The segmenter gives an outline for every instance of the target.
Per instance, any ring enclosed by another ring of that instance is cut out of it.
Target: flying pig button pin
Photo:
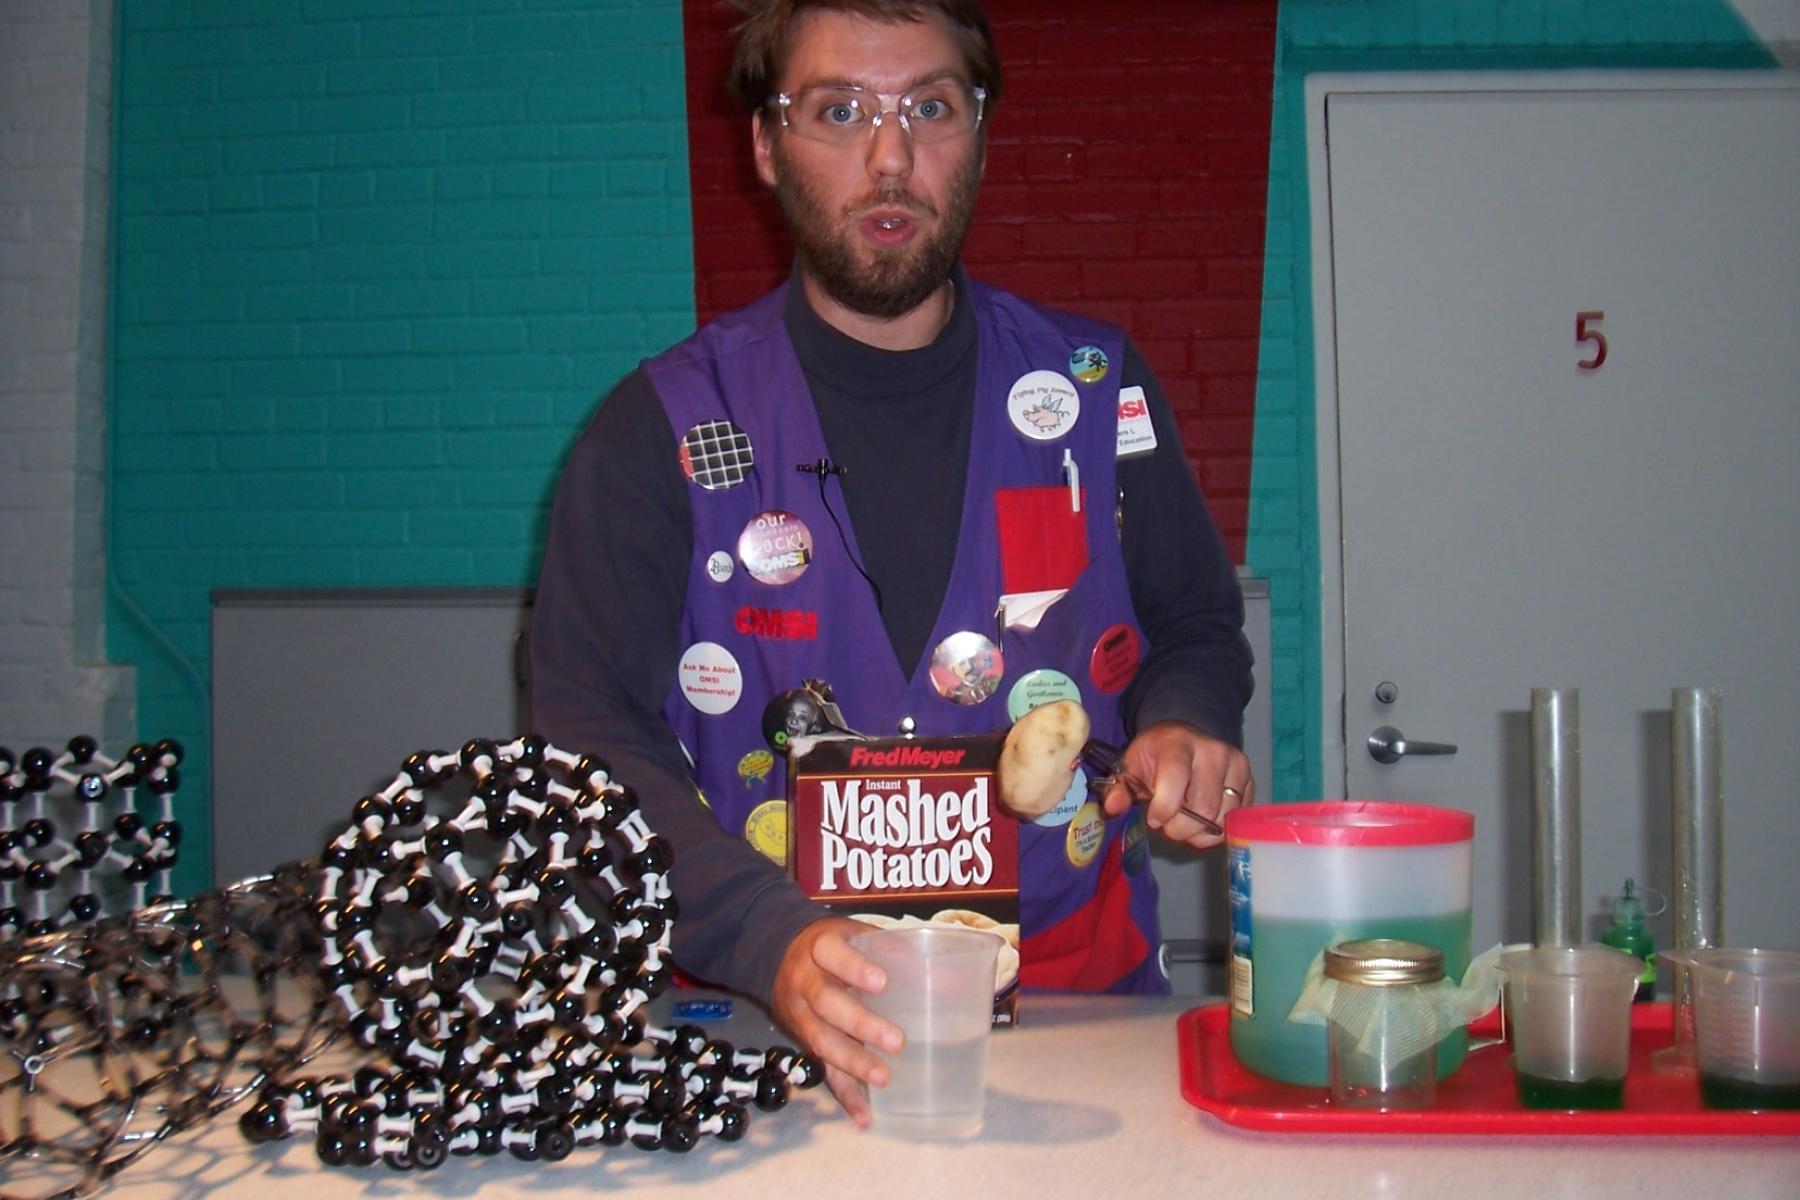
[[[1080,418],[1081,400],[1075,385],[1065,376],[1053,370],[1034,370],[1023,375],[1013,384],[1008,397],[1008,416],[1015,429],[1030,440],[1044,442],[1057,440],[1071,431]]]

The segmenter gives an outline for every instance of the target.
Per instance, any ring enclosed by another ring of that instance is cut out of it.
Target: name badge
[[[1125,458],[1148,454],[1156,449],[1157,439],[1142,386],[1129,386],[1121,389],[1119,395],[1116,458]]]

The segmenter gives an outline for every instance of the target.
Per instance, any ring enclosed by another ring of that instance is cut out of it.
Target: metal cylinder
[[[1672,865],[1675,948],[1703,948],[1722,944],[1724,935],[1723,770],[1722,695],[1721,689],[1681,688],[1672,689],[1671,787]],[[1691,1052],[1695,1036],[1691,974],[1684,968],[1675,966],[1670,979],[1674,1028],[1671,1062],[1678,1062],[1685,1052]]]
[[[1533,941],[1538,945],[1573,945],[1582,942],[1579,711],[1579,688],[1533,688],[1531,694]]]
[[[1722,694],[1721,689],[1679,688],[1672,691],[1672,816],[1674,936],[1677,949],[1700,948],[1721,944],[1724,936],[1724,871]]]

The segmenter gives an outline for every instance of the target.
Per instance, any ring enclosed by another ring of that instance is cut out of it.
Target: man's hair
[[[947,20],[958,43],[970,84],[986,89],[986,108],[991,112],[1001,92],[1001,71],[989,24],[978,0],[733,0],[734,5],[747,16],[737,28],[738,40],[728,79],[731,93],[752,113],[767,104],[786,62],[792,28],[798,16],[809,10],[840,12],[885,22],[920,21],[937,12]]]

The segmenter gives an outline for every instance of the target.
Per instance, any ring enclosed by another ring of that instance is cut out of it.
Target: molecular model
[[[668,953],[676,911],[668,878],[672,848],[649,828],[630,791],[613,782],[604,764],[526,735],[507,744],[470,740],[459,753],[415,753],[386,788],[357,802],[348,828],[323,848],[317,908],[323,983],[337,999],[354,1044],[376,1057],[347,1075],[277,1078],[239,1121],[252,1143],[308,1136],[324,1164],[431,1169],[451,1155],[510,1153],[522,1159],[560,1160],[580,1146],[622,1144],[681,1152],[707,1134],[734,1141],[747,1129],[747,1105],[780,1109],[793,1087],[813,1087],[823,1078],[818,1063],[781,1047],[762,1054],[708,1039],[696,1025],[664,1030],[647,1023],[646,1007],[672,981]]]
[[[167,897],[182,831],[173,814],[182,750],[174,740],[132,746],[122,761],[104,757],[92,737],[77,736],[60,755],[38,746],[16,759],[10,751],[0,747],[0,940],[23,935],[29,937],[92,922],[128,892],[131,911]],[[136,790],[142,786],[160,800],[160,815],[149,825],[136,809]],[[81,825],[70,842],[57,821],[69,822],[79,805]],[[29,898],[29,913],[18,904],[21,886]]]
[[[336,1002],[318,978],[318,946],[311,922],[314,868],[296,864],[183,902],[166,902],[88,925],[0,943],[0,1197],[63,1200],[88,1195],[170,1136],[204,1122],[261,1089],[277,1069],[291,1071],[326,1049],[341,1031]]]

